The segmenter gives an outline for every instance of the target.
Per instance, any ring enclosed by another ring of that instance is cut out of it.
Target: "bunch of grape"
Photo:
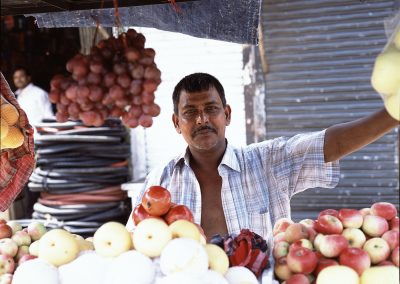
[[[58,121],[63,122],[69,119],[76,120],[80,119],[86,126],[101,126],[107,117],[121,117],[124,124],[132,129],[139,125],[149,128],[153,122],[152,118],[158,116],[161,108],[154,101],[154,93],[161,82],[161,73],[154,61],[155,51],[151,48],[145,48],[145,38],[143,34],[137,32],[133,29],[129,29],[126,33],[122,33],[117,38],[111,37],[106,40],[101,41],[98,45],[93,47],[89,55],[78,54],[67,62],[66,69],[72,74],[67,77],[56,75],[51,80],[51,89],[49,96],[51,102],[57,104],[57,112],[56,117]]]

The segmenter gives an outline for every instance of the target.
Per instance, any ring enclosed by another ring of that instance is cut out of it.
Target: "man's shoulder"
[[[41,95],[45,94],[43,95],[47,95],[47,92],[43,89],[38,86],[34,85],[35,84],[31,84],[26,87],[30,89],[28,90],[31,91],[35,93],[36,94]]]

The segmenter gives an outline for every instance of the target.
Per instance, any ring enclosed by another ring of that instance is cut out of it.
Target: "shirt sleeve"
[[[270,154],[272,155],[272,169],[277,183],[281,189],[287,190],[290,197],[297,193],[305,190],[309,188],[314,188],[318,187],[325,188],[334,188],[338,183],[340,174],[338,161],[325,163],[324,158],[324,149],[325,129],[323,131],[297,135],[291,138],[279,138],[273,141]]]

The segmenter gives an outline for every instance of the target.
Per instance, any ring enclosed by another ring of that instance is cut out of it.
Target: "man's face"
[[[14,84],[18,89],[22,89],[26,87],[30,82],[30,76],[27,75],[24,70],[18,70],[14,73],[13,78]]]
[[[189,147],[201,151],[205,151],[215,149],[225,144],[225,129],[228,124],[229,126],[231,111],[229,105],[223,107],[221,99],[217,91],[212,86],[210,89],[206,91],[191,93],[184,91],[181,92],[178,107],[178,115],[173,114],[173,122],[178,133],[182,134]]]

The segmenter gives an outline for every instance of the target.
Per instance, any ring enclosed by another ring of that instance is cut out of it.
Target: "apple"
[[[21,257],[25,255],[29,254],[29,246],[20,246],[18,249],[17,255],[15,257],[16,262],[18,262]]]
[[[327,267],[335,265],[339,265],[339,264],[336,260],[322,257],[320,258],[319,258],[317,266],[315,270],[314,271],[314,275],[319,276],[317,275],[321,272],[320,271]]]
[[[159,219],[155,218],[147,218],[139,223],[135,229],[133,236],[133,242],[135,249],[147,256],[151,257],[155,257],[160,256],[161,252],[167,244],[172,238],[172,234],[167,224],[163,221]]]
[[[12,236],[12,228],[8,225],[5,223],[1,223],[0,226],[0,239],[9,238],[13,237]]]
[[[397,217],[394,217],[394,218],[390,220],[390,228],[391,230],[395,230],[399,231],[399,217],[395,216]]]
[[[47,261],[51,264],[55,266],[59,266],[70,262],[74,260],[77,256],[79,252],[79,247],[74,237],[68,232],[62,229],[53,229],[48,232],[42,236],[40,240],[39,247],[39,253],[38,257]]]
[[[287,263],[287,257],[282,257],[280,258],[275,260],[274,271],[277,278],[281,280],[285,280],[289,279],[292,274],[293,274],[289,267]]]
[[[364,218],[366,215],[370,215],[371,213],[371,209],[369,208],[363,208],[359,210],[359,211]]]
[[[305,226],[309,228],[315,229],[315,221],[311,219],[304,219],[299,222],[299,223],[304,225]]]
[[[389,257],[390,253],[390,249],[388,244],[385,240],[381,238],[376,237],[368,240],[366,242],[363,247],[363,249],[367,252],[370,257],[371,261],[372,264],[376,264],[385,260]]]
[[[379,216],[387,220],[391,220],[392,219],[397,215],[397,211],[396,207],[392,204],[387,202],[376,202],[378,203],[374,203],[371,207],[371,214],[374,215]]]
[[[398,284],[399,282],[399,268],[398,268],[394,266],[374,266],[376,267],[371,267],[365,270],[362,275],[360,279],[360,284],[375,284],[379,283],[390,284]]]
[[[169,225],[174,222],[178,220],[187,220],[191,222],[194,222],[194,218],[192,213],[188,207],[184,205],[173,205],[168,212],[164,217],[164,219],[167,223]]]
[[[196,225],[193,223],[186,220],[177,220],[169,225],[169,228],[172,234],[172,238],[190,238],[195,240],[198,241],[200,240],[200,232]]]
[[[18,231],[12,236],[12,240],[16,242],[18,246],[29,246],[31,243],[31,238],[27,232],[23,230],[22,231]]]
[[[257,284],[259,283],[257,279],[253,273],[247,268],[242,266],[233,266],[235,267],[230,267],[228,271],[225,275],[225,279],[228,280],[228,284]]]
[[[327,267],[321,271],[318,275],[317,279],[316,284],[359,284],[359,278],[357,272],[352,269],[352,268],[346,266],[340,265],[333,265],[335,266],[331,266]]]
[[[272,253],[274,258],[277,259],[278,259],[287,255],[289,251],[289,247],[290,245],[289,243],[285,241],[281,241],[281,242],[276,243],[273,248],[273,252]]]
[[[38,241],[34,241],[29,247],[29,254],[36,256],[40,255],[39,254],[39,239]]]
[[[229,260],[227,255],[224,250],[220,247],[214,244],[206,244],[204,247],[207,253],[208,257],[208,265],[209,269],[213,270],[223,275],[228,271],[229,265]]]
[[[79,250],[82,251],[95,250],[94,243],[90,241],[88,241],[84,239],[82,239],[77,240],[77,241],[79,248]]]
[[[311,274],[317,265],[318,259],[315,253],[309,249],[301,247],[296,247],[291,249],[290,249],[288,254],[287,257],[287,263],[292,272],[297,273]]]
[[[310,227],[306,227],[307,229],[308,235],[308,239],[312,242],[314,242],[315,239],[318,233],[317,234],[316,230]]]
[[[22,263],[16,270],[13,277],[13,284],[57,284],[61,283],[59,279],[58,269],[50,264],[44,259],[37,258],[32,260]]]
[[[31,260],[36,258],[38,257],[30,254],[26,254],[22,256],[21,257],[18,261],[18,266],[25,262],[26,261]]]
[[[293,224],[294,223],[291,219],[287,218],[281,218],[277,220],[273,227],[273,236],[274,236],[281,232],[285,232],[289,225]]]
[[[0,255],[0,275],[7,273],[13,273],[15,269],[15,264],[14,260],[11,256],[5,255]]]
[[[7,274],[0,275],[0,284],[12,284],[13,274],[9,273],[5,273]]]
[[[391,250],[391,251],[396,247],[398,246],[399,242],[399,231],[395,230],[389,230],[382,235],[382,239],[384,239],[388,243]]]
[[[337,217],[330,215],[321,215],[318,219],[315,224],[315,228],[318,233],[327,234],[325,235],[332,234],[340,234],[343,230],[343,226],[341,222]]]
[[[299,240],[295,242],[290,245],[290,249],[294,248],[295,247],[303,247],[307,248],[311,250],[313,250],[313,245],[311,241],[307,239],[303,239]]]
[[[130,250],[132,247],[132,241],[130,233],[127,230],[125,226],[117,222],[107,222],[100,227],[95,233],[93,237],[93,244],[96,252],[102,256],[107,257],[115,257],[126,251]]]
[[[143,220],[152,216],[146,211],[142,205],[143,204],[138,204],[134,209],[132,213],[132,218],[135,225],[137,225]]]
[[[22,228],[21,224],[16,221],[8,221],[7,224],[8,225],[11,227],[12,231],[13,236],[17,231],[23,230],[22,229]]]
[[[161,252],[160,261],[160,267],[162,272],[166,275],[178,272],[184,272],[199,276],[207,271],[209,263],[208,256],[206,251],[203,246],[199,244],[199,242],[192,239],[184,238],[178,238],[170,241]]]
[[[7,255],[13,257],[17,254],[18,250],[18,246],[12,239],[8,238],[3,238],[5,239],[0,239],[0,254]]]
[[[302,239],[306,239],[308,238],[308,234],[307,227],[303,225],[298,223],[293,223],[295,224],[290,224],[287,228],[285,232],[285,238],[287,242],[292,243],[298,240]]]
[[[308,278],[303,274],[293,274],[287,281],[286,279],[286,284],[308,284],[310,283]]]
[[[320,251],[320,247],[321,243],[322,240],[325,235],[321,234],[317,234],[317,235],[314,240],[314,246],[315,250],[319,252]]]
[[[394,265],[397,265],[395,266],[399,267],[399,246],[398,246],[394,248],[391,255],[391,259]]]
[[[144,193],[141,204],[148,213],[153,216],[161,216],[167,213],[171,206],[171,196],[169,191],[163,187],[159,186],[150,186]]]
[[[395,266],[395,264],[391,261],[386,260],[384,261],[383,261],[379,263],[376,265],[374,266]]]
[[[322,238],[321,243],[319,248],[322,255],[329,258],[336,257],[340,255],[342,251],[348,247],[348,242],[346,238],[343,237],[345,236],[339,235],[327,235]]]
[[[337,210],[333,209],[326,209],[322,211],[319,214],[317,219],[322,216],[326,215],[335,216],[333,217],[338,217],[339,213]]]
[[[36,221],[34,221],[29,224],[27,228],[27,231],[33,242],[34,241],[39,240],[47,231],[46,227],[43,224],[43,223]]]
[[[368,235],[372,237],[378,237],[382,236],[385,232],[389,230],[389,226],[387,221],[383,217],[375,215],[368,215],[364,217],[364,221],[362,226],[362,230]]]
[[[4,218],[0,218],[0,224],[6,224],[7,222]]]
[[[343,236],[348,240],[349,246],[349,247],[353,247],[362,248],[366,240],[366,236],[365,235],[360,229],[352,228],[347,228],[343,230],[342,235]]]
[[[344,228],[359,228],[362,226],[363,220],[363,215],[358,211],[360,210],[352,209],[341,209],[340,208],[338,217],[339,219],[342,223]]]
[[[286,243],[285,232],[281,232],[279,233],[275,236],[274,237],[274,243],[279,243],[277,242],[285,241]]]
[[[339,257],[339,261],[340,265],[344,265],[349,267],[353,269],[361,276],[361,275],[365,269],[369,268],[371,265],[371,261],[369,256],[367,252],[359,248],[345,248],[341,253]]]

